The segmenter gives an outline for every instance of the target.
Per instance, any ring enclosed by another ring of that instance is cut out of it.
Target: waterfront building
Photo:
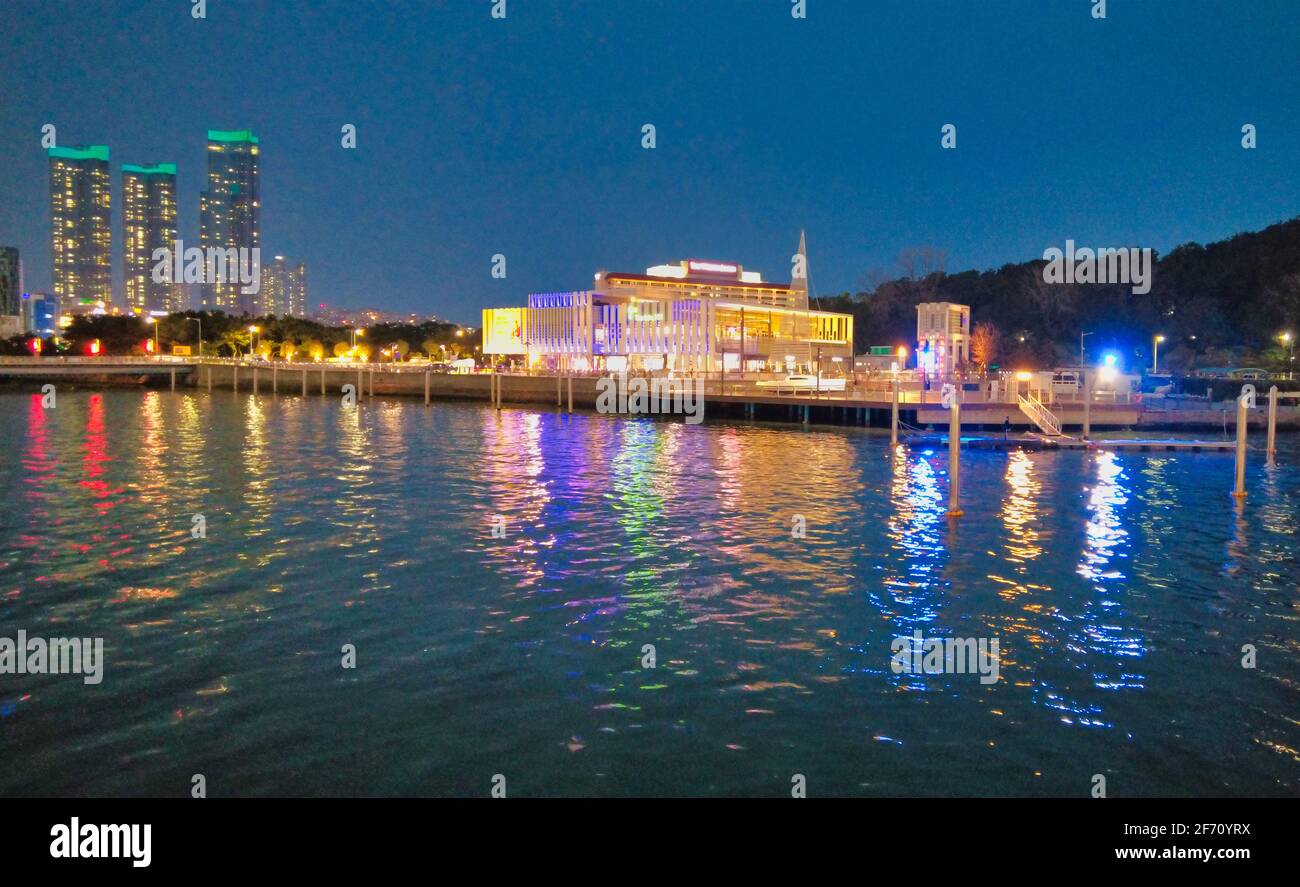
[[[963,367],[969,360],[970,334],[970,306],[945,302],[927,302],[917,304],[917,368],[928,376],[943,377]]]
[[[157,262],[154,258],[155,250],[166,249],[169,257],[176,247],[177,229],[176,166],[170,162],[145,166],[124,164],[122,170],[124,261],[124,292],[127,311],[141,314],[151,311],[174,312],[184,310],[188,306],[183,282],[160,282],[153,279],[152,271]]]
[[[897,372],[906,369],[906,348],[897,349],[888,345],[881,346],[871,346],[868,352],[856,355],[854,359],[854,371],[861,373]]]
[[[61,300],[90,299],[112,305],[111,262],[111,188],[109,168],[110,151],[107,146],[49,147],[51,237],[53,284],[55,295]]]
[[[200,246],[204,249],[260,249],[260,146],[258,137],[248,130],[238,131],[208,130],[208,187],[200,196]],[[201,287],[201,306],[207,310],[223,310],[230,313],[256,313],[260,299],[259,293],[242,293],[240,283],[234,279],[223,282],[207,281]]]
[[[21,312],[20,302],[23,291],[23,271],[19,252],[16,247],[0,246],[0,316],[19,316]]]
[[[523,356],[530,368],[605,372],[669,370],[676,373],[831,371],[832,361],[847,369],[852,360],[853,324],[851,315],[809,309],[806,272],[787,283],[764,282],[760,274],[735,263],[692,259],[648,268],[644,273],[598,272],[591,290],[529,294],[527,308],[486,309],[483,314],[483,353]],[[795,271],[807,268],[802,242]]]
[[[304,317],[306,312],[307,296],[307,272],[303,262],[295,262],[277,254],[271,262],[264,263],[261,268],[261,288],[257,313],[264,315]]]
[[[56,295],[47,293],[24,293],[21,301],[22,332],[36,335],[43,338],[56,335],[59,331],[59,300]]]

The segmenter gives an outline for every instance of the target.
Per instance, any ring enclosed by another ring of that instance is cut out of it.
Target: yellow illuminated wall
[[[483,353],[488,354],[525,354],[524,324],[527,309],[520,308],[483,309]]]

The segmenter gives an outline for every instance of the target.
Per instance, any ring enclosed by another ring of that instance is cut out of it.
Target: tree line
[[[383,323],[367,327],[354,337],[352,327],[334,327],[300,317],[257,317],[229,315],[223,312],[186,311],[159,318],[156,327],[136,316],[76,315],[67,330],[42,342],[42,354],[85,355],[91,343],[98,341],[101,355],[140,355],[149,353],[149,344],[155,340],[161,353],[170,353],[173,345],[189,346],[197,356],[200,328],[205,356],[242,356],[255,352],[269,359],[317,360],[352,353],[362,360],[402,360],[419,353],[437,361],[475,355],[481,343],[478,330],[472,333],[453,323],[429,321],[418,324]],[[19,336],[0,342],[0,350],[8,354],[30,354],[32,336]]]
[[[813,307],[853,314],[856,353],[864,353],[871,345],[914,345],[918,302],[953,302],[971,306],[972,336],[978,339],[984,362],[1005,367],[1070,365],[1078,363],[1081,332],[1090,363],[1104,351],[1115,352],[1130,367],[1150,366],[1154,336],[1161,335],[1160,366],[1181,372],[1206,367],[1257,366],[1276,371],[1287,367],[1300,322],[1300,217],[1207,245],[1188,242],[1157,258],[1150,293],[1134,296],[1128,284],[1048,284],[1043,279],[1043,259],[1005,265],[995,270],[946,273],[943,253],[928,249],[911,249],[900,256],[894,277],[876,272],[855,292],[820,298]]]

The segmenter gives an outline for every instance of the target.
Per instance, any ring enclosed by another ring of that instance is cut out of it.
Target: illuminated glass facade
[[[490,309],[484,313],[484,331],[502,328],[502,334],[484,338],[486,353],[526,353],[529,365],[545,369],[588,370],[670,370],[677,373],[728,371],[773,372],[810,368],[838,357],[851,367],[853,332],[851,315],[809,310],[806,286],[801,283],[764,283],[758,274],[731,263],[689,260],[673,265],[652,267],[644,274],[598,272],[593,290],[529,295],[527,309],[514,309],[507,324],[500,323],[498,313],[513,309]]]
[[[250,131],[228,131],[208,130],[208,189],[200,194],[200,244],[202,248],[249,249],[260,248],[260,146],[258,137]],[[258,313],[262,296],[258,293],[245,294],[237,281],[205,282],[201,289],[201,305],[206,309],[218,309],[233,313]]]
[[[127,310],[139,313],[154,311],[176,312],[187,308],[183,282],[159,282],[154,280],[152,272],[157,262],[153,257],[156,249],[167,249],[169,258],[177,240],[176,165],[166,163],[146,166],[123,164],[122,172],[124,259],[124,291]]]
[[[55,294],[62,302],[94,301],[112,305],[111,262],[111,189],[109,165],[110,152],[108,146],[49,147],[51,239],[53,284]]]
[[[261,264],[261,291],[258,295],[256,313],[263,315],[304,317],[307,300],[307,272],[304,264],[276,255],[273,260]]]

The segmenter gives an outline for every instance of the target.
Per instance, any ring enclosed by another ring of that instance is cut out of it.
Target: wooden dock
[[[975,450],[1000,450],[1025,449],[1038,451],[1049,450],[1084,450],[1141,451],[1232,452],[1237,444],[1231,440],[1141,439],[1133,438],[1119,438],[1086,440],[1065,436],[1053,437],[1036,434],[1002,437],[960,436],[960,447]],[[948,447],[948,436],[937,434],[912,434],[900,438],[900,442],[911,447]]]

